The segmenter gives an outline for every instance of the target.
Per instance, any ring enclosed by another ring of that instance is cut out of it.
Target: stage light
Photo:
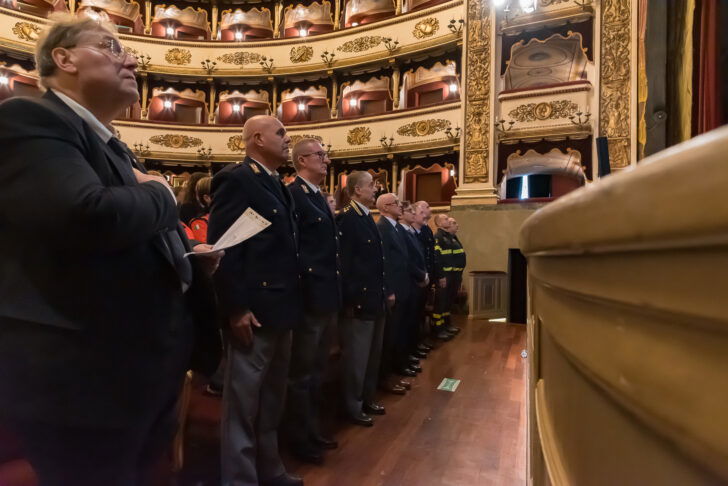
[[[172,106],[172,102],[168,100],[165,100],[163,104],[164,108],[167,109],[171,108]]]
[[[349,106],[352,107],[356,107],[358,105],[358,101],[355,99],[350,99],[349,102]]]
[[[298,106],[298,110],[300,111],[304,111],[306,107],[307,106],[303,103],[299,103]]]
[[[240,106],[239,104],[233,104],[232,106],[233,112],[240,112],[241,107]]]
[[[243,39],[243,34],[240,32],[235,32],[235,40],[237,40],[239,41]]]
[[[0,75],[0,85],[8,85],[9,83],[9,79],[8,77],[4,75]]]

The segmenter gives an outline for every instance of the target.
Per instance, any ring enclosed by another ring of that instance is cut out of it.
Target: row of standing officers
[[[273,223],[267,229],[238,246],[228,249],[214,277],[220,308],[228,323],[221,442],[223,485],[300,485],[303,481],[287,473],[279,455],[277,428],[285,409],[287,434],[294,454],[311,462],[321,462],[322,450],[338,446],[321,432],[318,414],[321,386],[330,346],[331,330],[338,327],[342,354],[341,369],[344,410],[350,421],[363,426],[373,425],[372,414],[385,414],[385,409],[374,400],[378,388],[403,395],[411,385],[399,377],[415,376],[421,369],[419,362],[432,347],[424,334],[425,302],[434,287],[433,337],[446,341],[460,330],[449,323],[449,310],[460,286],[465,254],[455,234],[456,223],[445,215],[436,215],[437,236],[428,228],[429,208],[422,202],[403,207],[394,194],[383,194],[375,201],[375,182],[367,171],[350,173],[345,188],[351,201],[335,217],[320,191],[330,161],[317,139],[303,139],[293,147],[292,158],[298,177],[286,188],[275,170],[288,161],[290,140],[283,125],[274,117],[260,116],[249,119],[242,131],[247,155],[242,163],[222,169],[213,179],[208,239],[214,243],[248,207]],[[369,209],[375,202],[381,216],[376,224]]]

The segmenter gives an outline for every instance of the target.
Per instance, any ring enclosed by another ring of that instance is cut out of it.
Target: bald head
[[[429,222],[431,215],[431,210],[428,202],[423,200],[414,203],[415,210],[422,213],[423,220],[423,224],[427,224]]]
[[[381,195],[377,198],[376,205],[377,208],[380,212],[383,215],[391,218],[397,220],[401,214],[401,210],[398,199],[396,195],[392,193],[386,193]]]
[[[266,115],[258,115],[247,120],[243,128],[242,136],[246,149],[246,155],[253,158],[271,170],[274,170],[287,161],[289,157],[289,150],[290,138],[287,134],[284,126],[277,118]]]
[[[436,226],[445,230],[447,230],[447,229],[449,225],[449,218],[447,214],[442,213],[435,215],[434,221]]]

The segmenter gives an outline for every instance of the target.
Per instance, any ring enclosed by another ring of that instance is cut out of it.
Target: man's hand
[[[388,296],[387,297],[386,301],[389,308],[392,308],[395,304],[395,294],[393,293]]]
[[[447,281],[445,277],[441,278],[440,278],[438,283],[440,288],[445,289],[447,285]]]
[[[247,311],[242,314],[230,317],[229,322],[232,335],[245,347],[250,347],[253,342],[253,327],[261,327],[261,324],[257,320],[251,311]]]
[[[160,176],[151,175],[143,173],[135,168],[132,168],[134,174],[138,183],[152,182],[152,181],[161,183],[167,187],[170,187],[167,181],[164,177]]]
[[[222,250],[211,253],[195,255],[199,260],[205,271],[208,275],[212,275],[218,267],[221,259],[226,253]],[[193,252],[198,253],[204,253],[212,250],[213,246],[208,244],[198,244],[193,248]]]

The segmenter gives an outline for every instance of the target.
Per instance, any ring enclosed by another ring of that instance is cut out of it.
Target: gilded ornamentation
[[[290,54],[290,58],[291,62],[296,63],[300,63],[309,61],[313,55],[313,48],[309,46],[300,46],[291,48]]]
[[[260,54],[256,53],[241,51],[236,51],[238,52],[228,53],[217,57],[217,60],[221,61],[224,63],[238,65],[256,64],[260,62],[262,58]]]
[[[292,135],[290,136],[291,140],[290,144],[291,148],[293,146],[300,141],[304,139],[314,139],[320,142],[321,143],[323,142],[323,138],[321,136],[304,134],[305,135]]]
[[[165,59],[168,63],[178,65],[185,65],[190,63],[192,56],[190,50],[186,49],[178,48],[172,48],[167,51],[165,55]]]
[[[414,28],[413,33],[414,37],[418,39],[423,39],[429,37],[433,35],[438,31],[439,27],[439,20],[433,17],[429,17],[417,23]]]
[[[242,135],[231,136],[228,140],[227,147],[230,151],[235,152],[243,152],[245,149],[244,141],[243,140]]]
[[[13,34],[22,40],[34,42],[37,41],[39,36],[41,32],[41,28],[37,25],[26,22],[17,22],[12,29]]]
[[[340,46],[337,47],[337,51],[344,52],[361,52],[377,46],[383,42],[384,38],[380,36],[363,36],[346,42]]]
[[[349,130],[347,137],[347,143],[350,145],[362,145],[369,142],[371,138],[371,130],[367,127],[356,127]]]
[[[467,23],[468,48],[466,54],[466,88],[464,148],[464,183],[471,183],[487,182],[489,173],[489,156],[491,119],[490,110],[490,85],[491,73],[490,60],[491,56],[490,21],[490,0],[467,0],[468,19]]]
[[[539,0],[539,5],[543,7],[560,4],[563,3],[572,1],[570,0]]]
[[[508,113],[509,117],[518,122],[532,122],[538,120],[558,119],[567,118],[574,115],[578,110],[578,105],[570,100],[561,100],[550,102],[532,103],[521,105]]]
[[[431,135],[439,131],[441,131],[451,126],[450,121],[442,119],[430,119],[409,123],[398,128],[397,135],[416,137]]]
[[[601,57],[600,112],[599,129],[600,135],[608,138],[609,153],[611,166],[616,168],[629,167],[631,158],[631,121],[630,117],[631,99],[631,52],[630,48],[631,36],[631,2],[627,0],[605,0],[602,6],[601,37]]]
[[[166,147],[178,149],[183,148],[187,148],[200,146],[204,143],[200,138],[192,137],[185,135],[179,135],[168,134],[164,135],[157,135],[150,137],[149,141],[154,144],[161,145]]]

